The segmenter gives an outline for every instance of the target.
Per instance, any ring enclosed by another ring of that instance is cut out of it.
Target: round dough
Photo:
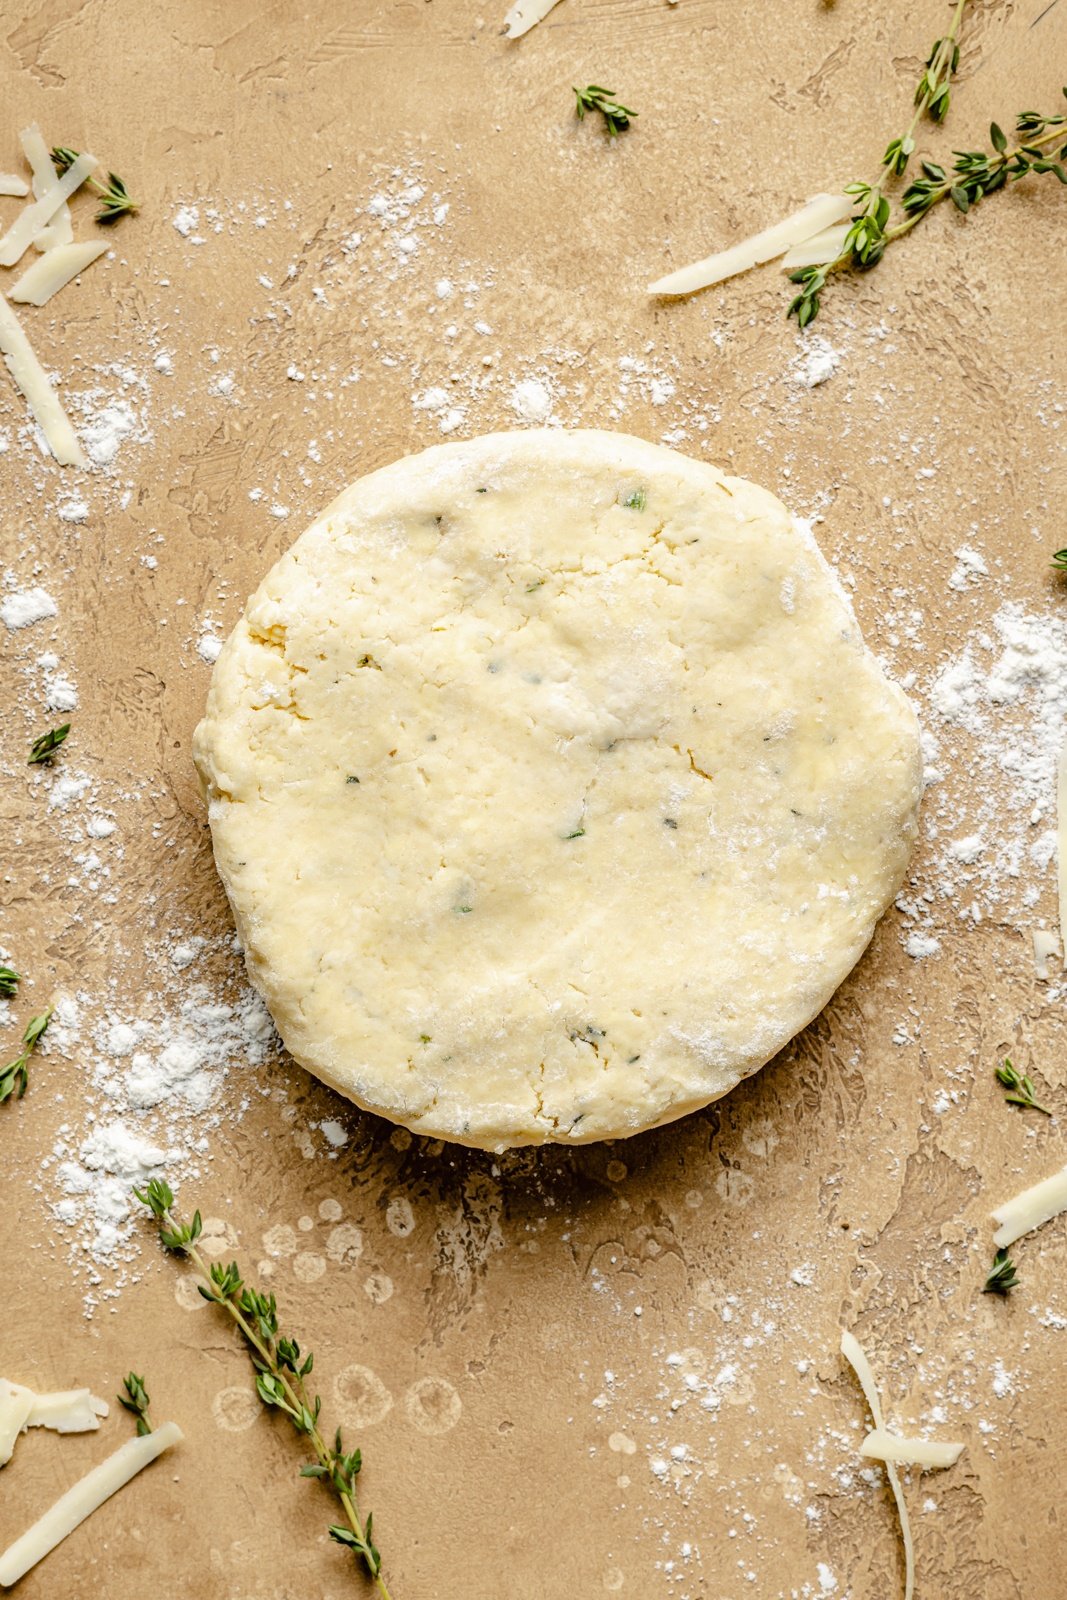
[[[818,1012],[860,955],[902,880],[915,831],[921,772],[916,716],[864,646],[847,600],[807,531],[765,490],[625,434],[529,430],[436,447],[358,480],[319,517],[266,577],[218,659],[196,747],[215,847],[251,973],[295,1059],[359,1104],[422,1133],[484,1147],[629,1136],[711,1102],[764,1063]]]

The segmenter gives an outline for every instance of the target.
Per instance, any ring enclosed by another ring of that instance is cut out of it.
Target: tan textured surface
[[[113,905],[68,887],[71,845],[21,761],[42,714],[21,700],[18,664],[43,646],[28,634],[0,639],[18,707],[0,727],[3,937],[37,985],[139,997],[154,975],[142,952],[163,931],[196,925],[217,941],[228,925],[188,756],[208,672],[195,653],[195,617],[211,609],[224,624],[309,514],[354,475],[441,435],[410,394],[481,359],[468,313],[451,353],[404,292],[386,329],[390,289],[326,267],[388,169],[420,158],[453,207],[447,245],[457,279],[497,268],[480,301],[504,370],[519,376],[546,346],[574,351],[558,416],[602,425],[618,390],[617,359],[654,341],[678,394],[657,408],[634,386],[621,426],[656,437],[690,405],[714,411],[706,453],[824,516],[822,548],[853,574],[860,623],[903,673],[983,623],[995,599],[962,602],[945,584],[971,523],[1001,562],[998,593],[1049,606],[1044,552],[1062,543],[1067,480],[1055,406],[1063,404],[1063,197],[1057,185],[1016,192],[965,223],[939,216],[865,282],[841,289],[819,328],[850,355],[831,383],[809,394],[783,378],[797,348],[772,271],[699,303],[651,309],[638,293],[648,277],[709,247],[711,229],[777,213],[856,162],[873,167],[945,9],[789,2],[772,17],[738,0],[568,0],[519,48],[504,47],[494,10],[461,0],[311,8],[216,5],[75,7],[33,1],[0,24],[6,166],[15,162],[14,129],[34,115],[55,138],[91,141],[142,193],[145,217],[117,238],[124,260],[64,295],[65,331],[37,314],[38,347],[77,384],[83,361],[149,360],[148,329],[181,356],[150,443],[121,457],[133,499],[73,530],[54,516],[55,479],[16,449],[0,457],[5,563],[61,598],[64,660],[79,678],[78,762],[111,788],[125,849],[113,864]],[[371,1368],[393,1402],[363,1433],[365,1480],[396,1600],[616,1594],[715,1600],[819,1594],[821,1561],[855,1600],[896,1594],[899,1556],[888,1497],[842,1484],[863,1410],[835,1352],[842,1317],[858,1330],[904,1423],[941,1401],[968,1451],[952,1473],[913,1487],[921,1596],[1050,1599],[1060,1591],[1065,1333],[1040,1318],[1065,1314],[1063,1226],[1026,1246],[1024,1286],[1007,1305],[980,1298],[989,1205],[1064,1160],[1059,1128],[1006,1113],[988,1069],[1008,1044],[1064,1108],[1063,1031],[1012,918],[948,925],[938,961],[909,962],[893,913],[829,1009],[782,1057],[707,1113],[626,1144],[494,1158],[395,1138],[389,1127],[345,1113],[350,1140],[335,1162],[306,1155],[305,1121],[339,1115],[335,1097],[279,1063],[243,1117],[210,1133],[212,1158],[187,1193],[231,1225],[250,1263],[268,1229],[310,1216],[316,1251],[279,1256],[273,1282],[318,1363],[327,1404],[355,1415]],[[87,1320],[37,1170],[65,1118],[78,1123],[81,1058],[51,1052],[21,1107],[2,1110],[6,1375],[42,1385],[82,1381],[106,1393],[132,1364],[189,1436],[182,1459],[152,1473],[25,1582],[21,1594],[267,1600],[361,1592],[324,1535],[328,1503],[295,1477],[295,1443],[264,1417],[231,1432],[246,1368],[208,1309],[182,1310],[171,1267],[156,1262]],[[1032,3],[977,6],[953,114],[952,143],[1059,93],[1067,17]],[[98,1439],[28,1439],[5,1477],[0,1533],[13,1531],[102,1445]],[[284,228],[223,232],[196,253],[169,226],[176,204],[204,197],[226,210],[257,193],[293,201]],[[569,121],[569,83],[593,78],[631,97],[642,118],[616,150]],[[923,612],[926,658],[882,635],[888,593]],[[324,1198],[363,1230],[359,1260],[330,1257]],[[355,390],[286,382],[287,367],[364,366]],[[464,432],[510,422],[501,385],[470,398]],[[208,398],[208,344],[237,378],[232,406]],[[291,313],[271,320],[259,273],[279,282],[294,261]],[[253,482],[293,507],[289,522],[273,522],[246,499]],[[717,1377],[718,1409],[671,1401]],[[1015,1373],[1013,1393],[994,1395],[990,1371],[998,1357]],[[950,1117],[930,1113],[948,1072],[959,1101]],[[384,336],[401,367],[376,367],[367,341]],[[364,1289],[375,1271],[393,1279],[393,1296],[377,1304]],[[219,987],[234,964],[216,943],[208,956]],[[309,439],[323,463],[300,481]],[[4,387],[0,426],[19,417]],[[329,284],[325,310],[306,286]]]

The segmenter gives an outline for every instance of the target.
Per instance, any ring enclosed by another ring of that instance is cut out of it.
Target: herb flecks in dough
[[[0,1104],[13,1096],[20,1099],[25,1095],[28,1084],[28,1068],[30,1059],[52,1016],[52,1007],[43,1013],[31,1018],[22,1036],[22,1048],[19,1054],[0,1071]]]
[[[319,1478],[341,1503],[346,1522],[328,1527],[331,1538],[351,1550],[376,1585],[384,1600],[390,1599],[381,1571],[381,1557],[373,1541],[372,1514],[362,1517],[356,1501],[356,1482],[362,1463],[360,1450],[345,1452],[340,1428],[329,1445],[320,1426],[321,1398],[311,1394],[306,1383],[315,1362],[312,1352],[304,1355],[296,1341],[280,1333],[275,1295],[264,1295],[242,1279],[237,1263],[206,1262],[196,1245],[203,1227],[199,1210],[187,1224],[175,1215],[173,1193],[165,1182],[154,1178],[143,1192],[134,1188],[135,1197],[150,1210],[158,1225],[160,1240],[167,1250],[187,1257],[198,1276],[197,1288],[204,1299],[222,1309],[234,1323],[245,1342],[256,1376],[255,1389],[263,1404],[286,1415],[297,1432],[307,1438],[317,1459],[301,1468],[301,1477]]]
[[[626,495],[621,501],[623,508],[645,511],[647,503],[647,497],[644,489],[637,489]]]
[[[1009,1251],[1005,1248],[997,1250],[992,1267],[985,1282],[982,1292],[1006,1297],[1011,1290],[1017,1286],[1016,1268],[1010,1257]]]
[[[1037,1101],[1034,1085],[1029,1076],[1020,1074],[1011,1062],[1010,1058],[1006,1058],[1003,1064],[995,1069],[995,1075],[998,1081],[1007,1091],[1004,1097],[1007,1103],[1030,1109],[1034,1109],[1050,1116],[1052,1111]]]

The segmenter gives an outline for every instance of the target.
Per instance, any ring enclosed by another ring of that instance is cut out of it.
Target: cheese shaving
[[[0,293],[0,351],[12,377],[26,399],[56,460],[62,465],[76,465],[85,468],[88,464],[57,394],[33,351],[19,322],[4,296]]]
[[[925,1468],[938,1469],[950,1467],[955,1464],[964,1448],[963,1442],[937,1441],[899,1436],[878,1426],[867,1435],[860,1447],[863,1455],[886,1463],[911,1464]]]
[[[516,0],[508,12],[501,31],[512,38],[518,38],[530,30],[550,12],[559,0]]]
[[[846,221],[834,225],[791,247],[782,258],[781,265],[784,271],[791,271],[809,266],[826,264],[837,259],[841,255],[850,226],[850,222]]]
[[[872,1370],[865,1354],[855,1337],[848,1330],[842,1330],[840,1351],[852,1368],[860,1384],[877,1432],[885,1432],[883,1415]],[[914,1589],[914,1549],[907,1509],[899,1477],[892,1461],[887,1459],[884,1464],[886,1473],[896,1504],[905,1552],[905,1600],[912,1600]]]
[[[38,198],[51,191],[59,181],[47,145],[36,123],[32,124],[20,133],[20,142],[33,174],[33,194]],[[64,201],[49,226],[41,230],[34,238],[34,247],[41,252],[73,241],[72,221],[68,204]]]
[[[53,246],[47,253],[28,267],[8,292],[9,300],[41,306],[109,248],[106,241],[87,241]]]
[[[0,265],[11,266],[17,262],[36,236],[50,221],[64,201],[77,190],[98,165],[97,159],[89,153],[80,155],[52,188],[24,208],[10,229],[0,240]]]
[[[783,254],[791,247],[802,243],[844,219],[851,211],[854,202],[849,196],[820,194],[813,197],[800,209],[776,224],[725,250],[682,268],[652,283],[647,292],[656,295],[685,295],[720,282]]]
[[[5,1380],[0,1380],[0,1467],[4,1466],[10,1459],[18,1435],[25,1425],[35,1398],[31,1390]]]
[[[993,1236],[995,1246],[999,1249],[1007,1248],[1023,1235],[1036,1229],[1067,1209],[1067,1166],[1050,1177],[1023,1191],[992,1212],[992,1218],[1000,1225]]]
[[[1060,750],[1057,772],[1057,859],[1058,881],[1058,909],[1061,943],[1067,939],[1067,739]],[[1063,948],[1065,964],[1067,962],[1067,943]]]
[[[1032,934],[1035,974],[1039,980],[1046,981],[1050,978],[1049,958],[1061,955],[1061,944],[1056,935],[1045,929],[1033,929]],[[1062,823],[1061,832],[1060,856],[1061,862],[1067,852],[1062,841]],[[1061,919],[1064,914],[1061,909]]]
[[[0,173],[0,195],[22,197],[28,194],[28,186],[22,178],[12,174]]]
[[[182,1431],[170,1421],[147,1435],[131,1439],[87,1474],[53,1504],[37,1521],[0,1556],[0,1586],[10,1587],[60,1543],[100,1506],[168,1448],[183,1439]]]
[[[109,1413],[109,1406],[106,1402],[91,1394],[87,1388],[33,1395],[31,1408],[24,1424],[25,1428],[42,1427],[63,1434],[96,1430]]]

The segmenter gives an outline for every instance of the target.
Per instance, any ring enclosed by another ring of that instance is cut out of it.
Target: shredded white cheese
[[[50,221],[64,201],[73,193],[98,166],[97,159],[89,153],[80,155],[52,188],[23,209],[10,229],[0,240],[0,265],[11,266],[18,261],[37,235]]]
[[[25,1423],[25,1428],[42,1427],[63,1434],[96,1430],[109,1413],[109,1406],[106,1402],[91,1394],[87,1388],[33,1395],[31,1407]]]
[[[38,199],[55,188],[58,178],[48,147],[36,122],[20,132],[20,142],[33,174],[33,193]],[[35,236],[34,245],[40,251],[73,241],[73,225],[68,204],[64,201],[50,224]]]
[[[844,219],[852,209],[853,202],[849,196],[821,194],[813,197],[800,209],[778,223],[728,249],[691,264],[652,283],[647,292],[656,295],[685,295],[717,283],[785,253],[790,247],[801,243]]]
[[[35,1398],[31,1390],[5,1380],[0,1380],[0,1467],[4,1466],[10,1459],[19,1432],[24,1428]]]
[[[862,1389],[877,1432],[884,1432],[884,1420],[872,1370],[865,1354],[854,1335],[845,1329],[841,1336],[841,1352],[854,1371]],[[886,1459],[885,1470],[897,1507],[905,1553],[905,1600],[912,1600],[914,1589],[914,1549],[906,1505],[899,1477],[892,1461]]]
[[[1049,959],[1061,954],[1061,944],[1056,935],[1045,929],[1033,929],[1032,934],[1034,956],[1035,974],[1038,979],[1044,981],[1049,979]],[[1060,862],[1067,852],[1062,841],[1062,822],[1061,824]],[[1061,908],[1061,921],[1064,914]]]
[[[55,246],[26,269],[8,292],[9,300],[43,306],[48,300],[108,249],[107,241],[87,241]]]
[[[1060,750],[1057,772],[1057,857],[1058,879],[1058,907],[1061,941],[1067,940],[1067,738]],[[1064,945],[1064,960],[1067,964],[1067,945]]]
[[[0,172],[0,195],[22,197],[28,195],[28,186],[24,180],[16,175]]]
[[[34,353],[18,320],[4,296],[0,293],[0,351],[12,377],[26,399],[56,460],[62,465],[74,465],[85,467],[88,463],[58,396]]]
[[[183,1439],[182,1431],[171,1422],[142,1437],[133,1438],[88,1473],[54,1503],[37,1521],[0,1556],[0,1586],[11,1587],[108,1499],[169,1447]]]
[[[824,229],[811,237],[791,247],[781,259],[781,268],[787,272],[814,265],[822,265],[837,259],[842,252],[850,226],[848,220]]]
[[[513,39],[519,37],[527,32],[540,21],[545,18],[559,0],[516,0],[508,12],[501,31]]]
[[[1018,1194],[992,1213],[993,1219],[1000,1225],[994,1235],[994,1243],[998,1249],[1007,1248],[1019,1238],[1067,1210],[1067,1166],[1050,1177]]]
[[[937,1441],[899,1436],[881,1427],[876,1427],[865,1438],[860,1448],[863,1455],[886,1463],[911,1464],[933,1469],[947,1468],[955,1464],[964,1448],[963,1442]]]

